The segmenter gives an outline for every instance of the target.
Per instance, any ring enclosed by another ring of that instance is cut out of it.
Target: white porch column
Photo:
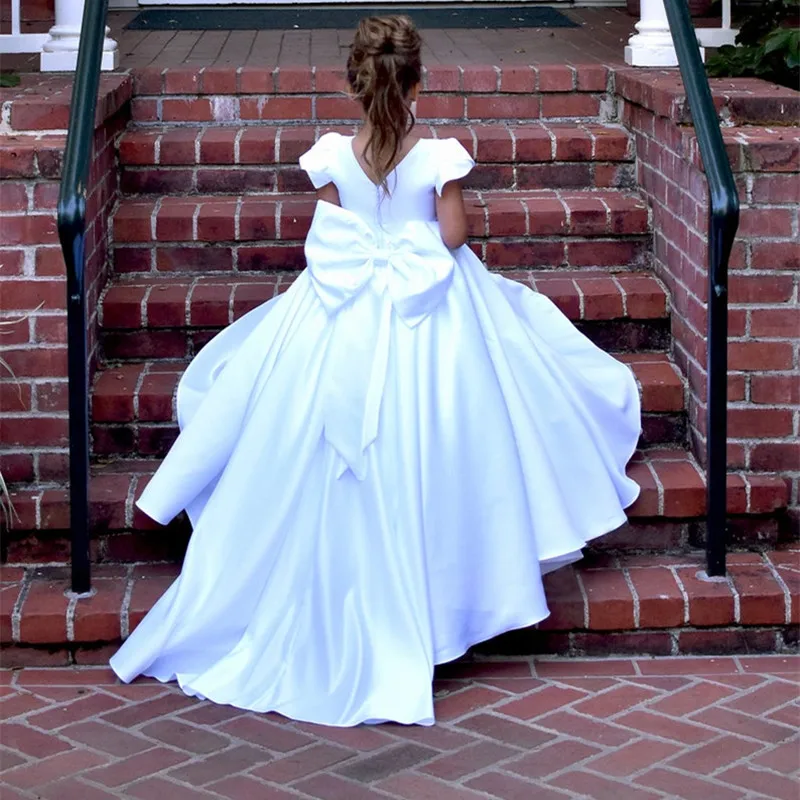
[[[676,67],[678,62],[670,31],[663,0],[640,0],[640,20],[635,26],[638,32],[630,38],[624,54],[625,61],[628,65],[650,67]],[[704,52],[701,47],[701,55],[704,59]]]
[[[703,47],[711,47],[716,48],[726,45],[734,45],[739,31],[731,28],[731,0],[722,0],[722,24],[720,28],[698,28],[696,32],[698,40]]]
[[[43,46],[40,61],[40,68],[43,72],[66,71],[74,71],[76,67],[85,0],[55,0],[55,25],[49,30],[49,38]],[[106,35],[111,31],[106,27],[101,68],[106,71],[115,69],[119,63],[119,51],[116,42]]]

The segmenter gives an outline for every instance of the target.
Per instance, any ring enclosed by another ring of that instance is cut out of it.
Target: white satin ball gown
[[[307,268],[286,293],[260,306],[220,333],[191,363],[180,383],[177,400],[181,434],[137,504],[148,516],[165,524],[185,508],[194,527],[181,574],[110,661],[115,672],[126,683],[140,674],[178,682],[184,692],[224,704],[336,727],[384,720],[433,725],[432,677],[434,665],[455,659],[481,640],[543,620],[548,615],[541,574],[578,558],[585,543],[620,526],[639,489],[624,473],[641,431],[638,390],[628,368],[590,343],[547,298],[488,271],[467,246],[451,252],[442,242],[435,218],[435,193],[472,170],[473,160],[456,140],[420,140],[390,176],[390,195],[375,186],[358,164],[350,136],[325,134],[300,161],[316,187],[335,183],[342,207],[319,201],[305,247]]]

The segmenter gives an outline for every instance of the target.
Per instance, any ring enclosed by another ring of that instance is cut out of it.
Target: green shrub
[[[716,77],[757,77],[795,89],[800,89],[800,28],[798,24],[798,13],[800,9],[800,0],[762,0],[761,4],[742,20],[736,41],[738,46],[724,46],[708,59],[707,67],[709,75]]]

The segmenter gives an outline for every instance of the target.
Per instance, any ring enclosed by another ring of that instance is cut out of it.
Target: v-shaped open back
[[[435,194],[446,182],[464,177],[475,163],[456,139],[438,140],[421,138],[398,162],[390,174],[388,195],[371,179],[362,165],[353,147],[355,137],[331,132],[323,136],[301,159],[301,166],[309,174],[316,189],[333,182],[336,186],[342,207],[355,213],[370,223],[390,227],[414,220],[435,221]],[[367,181],[374,190],[364,191]]]

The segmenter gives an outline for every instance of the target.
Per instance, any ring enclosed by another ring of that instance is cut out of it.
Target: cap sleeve
[[[449,182],[463,178],[471,171],[475,163],[466,150],[456,138],[449,138],[440,141],[440,146],[437,150],[436,156],[438,163],[438,170],[436,184],[436,191],[441,196],[444,186]]]
[[[324,135],[305,153],[299,159],[299,165],[308,175],[316,190],[333,181],[333,169],[336,159],[337,149],[341,140],[341,134],[331,132]]]

